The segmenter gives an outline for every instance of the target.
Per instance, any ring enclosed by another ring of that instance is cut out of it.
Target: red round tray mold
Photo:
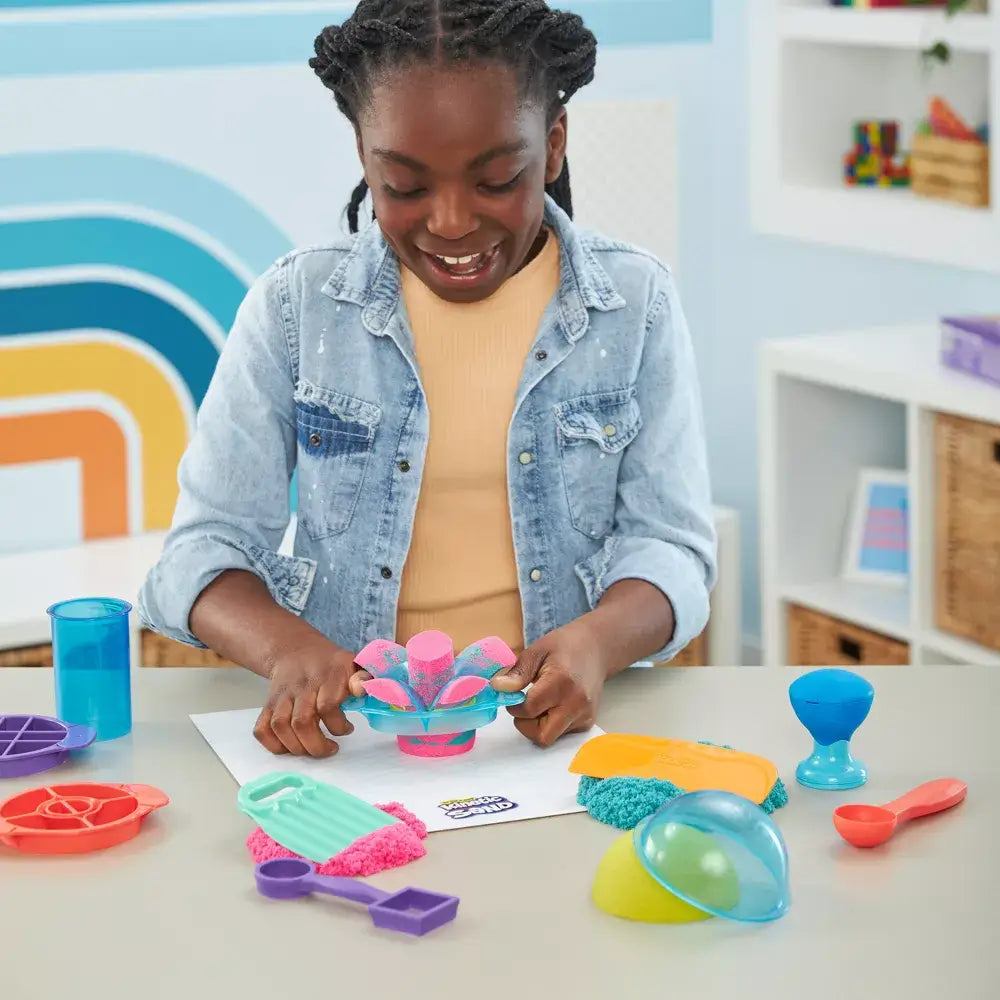
[[[139,833],[142,821],[149,813],[168,804],[170,798],[153,786],[137,784],[85,783],[42,786],[15,795],[0,804],[0,843],[27,853],[40,854],[75,854],[105,849],[129,840]]]

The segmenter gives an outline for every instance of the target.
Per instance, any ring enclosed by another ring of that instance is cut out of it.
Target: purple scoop
[[[0,778],[24,777],[50,769],[64,762],[71,750],[78,750],[90,745],[96,737],[96,731],[91,727],[80,725],[70,725],[54,718],[31,715],[0,715]]]
[[[317,875],[315,866],[308,861],[295,859],[277,859],[259,863],[255,872],[257,890],[267,898],[282,900],[296,899],[315,893],[323,893],[366,905],[375,927],[421,936],[456,919],[459,897],[412,888],[389,893],[353,879]]]

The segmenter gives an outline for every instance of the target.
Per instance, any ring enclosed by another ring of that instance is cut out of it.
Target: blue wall
[[[11,19],[0,32],[0,76],[28,77],[53,74],[233,66],[304,64],[312,54],[312,40],[326,24],[339,22],[354,9],[354,0],[334,0],[314,10],[234,10],[219,0],[194,0],[205,9],[191,13],[191,0],[151,0],[155,16],[75,19],[72,8],[78,4],[124,10],[134,4],[144,5],[148,0],[0,0],[0,12],[17,13],[21,8],[48,11],[47,18]],[[560,5],[579,12],[605,45],[672,44],[706,40],[711,34],[712,0],[567,0]],[[183,6],[183,14],[171,11],[175,3]]]
[[[762,339],[899,322],[932,322],[943,313],[974,310],[1000,312],[1000,280],[993,275],[831,249],[758,235],[750,228],[748,180],[748,6],[756,0],[715,0],[712,44],[641,51],[606,50],[601,57],[601,76],[593,97],[676,98],[679,124],[680,284],[700,360],[716,502],[738,508],[743,516],[744,624],[748,637],[760,635],[757,572],[756,352]]]

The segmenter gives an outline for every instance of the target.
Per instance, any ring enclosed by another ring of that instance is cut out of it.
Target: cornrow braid
[[[315,56],[308,61],[315,74],[333,94],[338,107],[356,129],[379,76],[391,69],[414,62],[467,63],[477,61],[500,63],[516,71],[524,96],[542,103],[551,121],[572,96],[594,79],[597,39],[577,14],[551,9],[545,0],[360,0],[353,14],[340,25],[327,26],[315,40]],[[571,218],[573,208],[567,160],[558,179],[545,190]],[[369,191],[364,179],[353,191],[347,210],[350,232],[357,233],[361,208]]]

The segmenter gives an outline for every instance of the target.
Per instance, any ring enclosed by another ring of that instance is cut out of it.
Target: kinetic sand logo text
[[[463,820],[478,816],[501,813],[518,808],[516,803],[502,796],[490,795],[459,799],[445,801],[439,804],[439,808],[443,810],[448,818],[454,820]]]

